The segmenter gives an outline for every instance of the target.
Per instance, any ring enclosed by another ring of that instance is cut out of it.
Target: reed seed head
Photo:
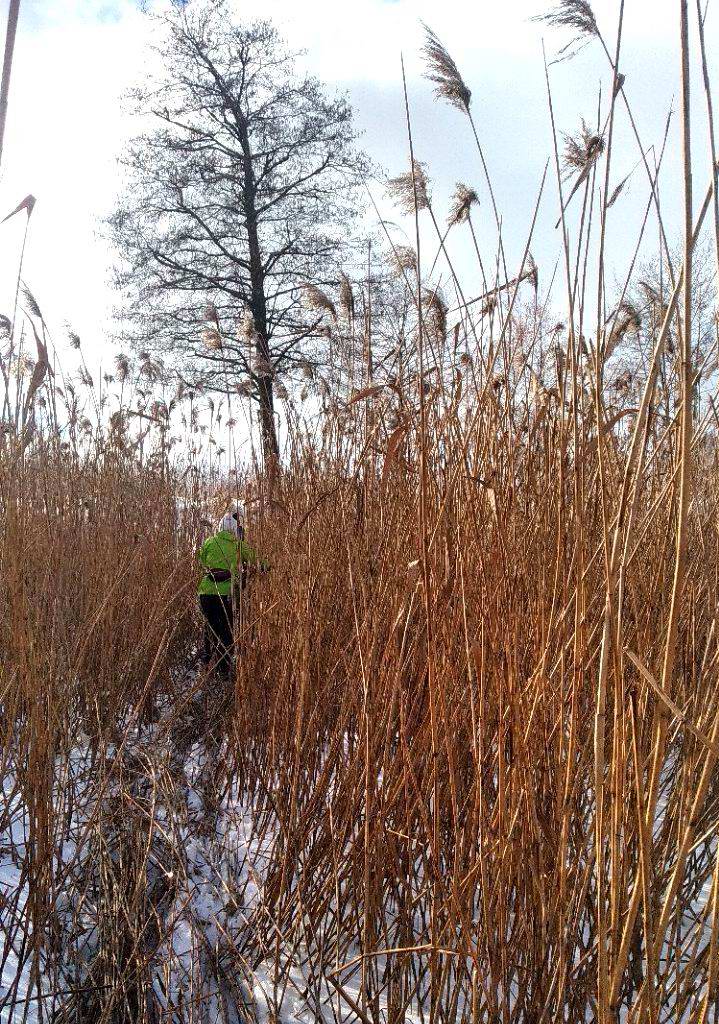
[[[622,193],[629,179],[629,174],[623,179],[622,179],[614,189],[607,204],[607,209],[611,208],[620,196]]]
[[[115,376],[118,382],[123,383],[128,377],[130,369],[130,363],[128,358],[124,353],[120,353],[115,356]]]
[[[340,276],[339,301],[340,305],[346,317],[350,322],[354,319],[355,311],[355,300],[351,282],[346,273],[342,272]]]
[[[463,80],[455,62],[436,35],[428,26],[424,25],[426,37],[422,51],[427,61],[429,68],[425,76],[434,83],[436,96],[445,100],[460,111],[468,112],[471,100],[471,91]]]
[[[221,351],[223,347],[220,332],[215,328],[208,328],[203,333],[203,338],[206,348],[211,351]]]
[[[334,304],[324,291],[312,282],[306,282],[303,286],[303,293],[306,306],[310,309],[318,310],[329,313],[336,322],[337,319],[337,312]]]
[[[256,351],[253,361],[253,371],[256,376],[261,377],[270,378],[274,376],[274,368],[270,360],[264,355]]]
[[[559,4],[552,10],[542,15],[537,16],[533,20],[547,24],[552,27],[567,28],[576,33],[577,37],[600,37],[599,31],[594,13],[590,4],[585,0],[560,0]]]
[[[447,219],[448,226],[454,226],[465,222],[469,219],[472,206],[479,203],[479,199],[475,190],[461,183],[457,183]]]
[[[582,119],[580,132],[575,138],[567,134],[564,135],[565,147],[563,158],[563,164],[565,175],[571,175],[578,171],[586,172],[606,148],[603,136],[595,134],[588,126],[584,119]]]
[[[425,288],[423,292],[422,301],[425,312],[425,322],[429,330],[439,339],[444,339],[447,328],[447,304],[438,288]]]
[[[23,285],[23,289],[22,289],[25,302],[30,313],[42,321],[43,317],[41,311],[37,302],[27,285]]]
[[[417,211],[428,209],[430,205],[430,187],[424,164],[415,159],[412,169],[394,178],[389,179],[387,183],[387,193],[404,214],[412,215],[415,211],[415,201]]]
[[[417,270],[417,256],[415,250],[410,246],[398,245],[394,247],[391,255],[399,277],[406,273],[411,273],[416,274]]]

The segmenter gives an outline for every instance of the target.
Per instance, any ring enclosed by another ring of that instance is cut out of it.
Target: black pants
[[[199,596],[200,607],[205,620],[204,649],[204,659],[208,665],[216,660],[216,667],[222,672],[229,672],[231,665],[231,655],[233,643],[233,614],[231,596],[207,595],[203,594]]]

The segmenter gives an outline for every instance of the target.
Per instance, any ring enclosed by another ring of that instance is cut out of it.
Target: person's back
[[[239,538],[228,530],[222,529],[206,540],[201,547],[198,556],[201,564],[205,570],[198,587],[198,595],[229,596],[241,559],[241,547],[243,543]]]
[[[234,620],[232,594],[235,587],[245,586],[249,567],[254,566],[266,570],[267,566],[244,539],[245,515],[242,505],[238,505],[220,520],[218,531],[203,543],[197,556],[204,570],[198,589],[200,607],[205,620],[204,660],[209,664],[217,656],[217,667],[222,671],[229,672],[234,639],[233,634]]]

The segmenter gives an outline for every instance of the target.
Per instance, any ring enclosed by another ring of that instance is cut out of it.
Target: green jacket
[[[198,594],[205,595],[226,596],[230,594],[233,584],[240,581],[238,577],[242,565],[259,564],[264,570],[268,567],[259,557],[252,547],[229,531],[220,531],[203,543],[198,554],[199,561],[205,570],[225,570],[230,572],[231,578],[224,581],[216,581],[206,574],[201,579],[198,588]]]

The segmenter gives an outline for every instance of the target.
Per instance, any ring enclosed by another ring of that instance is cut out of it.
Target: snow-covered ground
[[[85,736],[58,768],[55,787],[56,827],[53,869],[55,894],[51,941],[53,969],[33,972],[31,913],[28,894],[29,813],[17,781],[19,774],[11,763],[7,766],[0,812],[0,1023],[48,1018],[38,1007],[53,1011],[71,989],[92,988],[97,980],[93,965],[102,949],[109,908],[100,906],[100,890],[107,882],[108,865],[121,865],[140,836],[146,845],[145,885],[155,910],[155,949],[149,971],[157,1007],[171,1018],[191,999],[203,1008],[203,1020],[232,1022],[247,1019],[251,985],[223,975],[223,949],[243,940],[260,893],[265,848],[273,841],[271,831],[258,839],[249,810],[229,794],[216,804],[211,766],[218,761],[219,750],[199,740],[183,751],[177,744],[177,722],[167,729],[162,721],[152,727],[132,730],[117,750],[109,746],[100,759]],[[189,706],[183,720],[186,725],[197,708]]]
[[[0,832],[0,935],[3,941],[0,950],[2,968],[0,972],[0,1021],[4,1022],[11,1019],[9,1008],[3,1005],[12,1001],[24,1006],[28,991],[28,967],[23,955],[24,923],[26,919],[27,888],[23,876],[22,868],[26,853],[26,819],[14,772],[8,772],[3,781],[3,800],[0,809],[0,820],[3,826]]]
[[[204,1024],[238,1024],[242,1021],[354,1022],[362,1018],[360,989],[346,978],[316,977],[302,942],[279,961],[275,948],[264,958],[252,949],[257,917],[264,914],[263,889],[277,829],[267,813],[261,818],[217,775],[224,758],[220,740],[202,732],[202,699],[190,703],[179,718],[171,704],[165,707],[157,724],[130,729],[118,747],[110,746],[99,755],[85,735],[58,765],[55,779],[56,849],[53,865],[55,896],[49,940],[50,955],[40,957],[38,972],[33,969],[31,914],[27,879],[29,814],[17,782],[19,773],[8,764],[0,817],[0,948],[2,979],[0,986],[0,1024],[50,1019],[71,995],[91,1000],[106,943],[120,940],[107,932],[114,908],[101,905],[113,865],[125,869],[139,848],[153,934],[147,943],[149,989],[142,997],[153,1003],[151,1019],[173,1021],[201,1020]],[[118,893],[117,906],[126,914],[133,900]]]
[[[117,743],[100,751],[82,734],[69,754],[57,760],[53,785],[54,821],[52,878],[53,910],[45,919],[44,953],[34,957],[28,866],[32,867],[30,814],[21,789],[22,770],[7,760],[0,809],[0,1024],[50,1020],[71,1001],[93,1020],[93,999],[99,985],[113,986],[130,964],[143,963],[142,977],[122,996],[152,1010],[136,1019],[211,1024],[318,1022],[346,1024],[388,1017],[384,995],[373,999],[370,1013],[362,990],[359,943],[343,951],[344,966],[320,966],[301,940],[286,941],[271,917],[271,898],[265,894],[280,831],[270,811],[258,812],[228,779],[223,767],[230,758],[223,739],[207,724],[208,691],[206,687],[183,706],[168,700],[153,725],[131,725]],[[711,880],[706,879],[691,913],[695,927],[711,896]],[[410,1002],[401,1013],[405,1024],[426,1021],[427,1007]],[[373,967],[381,977],[386,958],[372,954]],[[656,833],[661,829],[665,808],[664,793],[658,807]],[[191,694],[195,680],[189,675],[177,689]],[[708,941],[708,924],[701,920],[699,948]],[[127,936],[142,946],[126,955]],[[710,837],[712,856],[716,857],[716,837]],[[454,1008],[461,1017],[464,998]]]

